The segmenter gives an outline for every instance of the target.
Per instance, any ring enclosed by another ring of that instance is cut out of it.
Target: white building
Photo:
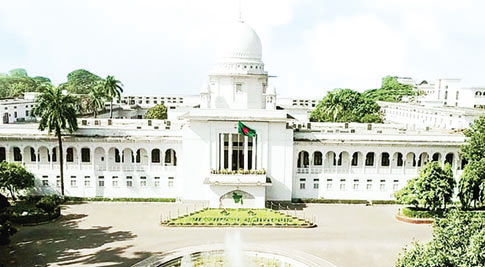
[[[67,195],[86,197],[168,197],[186,200],[208,200],[213,207],[237,207],[232,197],[233,193],[242,194],[245,207],[263,207],[267,200],[289,201],[293,198],[392,199],[392,193],[405,185],[408,179],[416,176],[422,166],[429,161],[447,162],[453,165],[455,174],[459,174],[463,166],[459,150],[464,141],[464,135],[436,129],[423,130],[398,124],[309,123],[308,112],[316,106],[317,99],[277,100],[276,88],[268,83],[268,75],[263,64],[261,42],[252,28],[240,21],[234,24],[225,42],[207,82],[202,87],[198,101],[191,96],[167,96],[149,97],[127,96],[122,99],[121,105],[153,105],[163,101],[176,107],[169,110],[169,120],[91,119],[79,119],[80,129],[75,133],[64,137],[63,150],[65,157],[65,182]],[[57,138],[37,130],[37,123],[25,124],[7,124],[0,127],[0,160],[22,163],[36,175],[38,191],[59,193]],[[257,132],[255,138],[238,134],[239,120]]]

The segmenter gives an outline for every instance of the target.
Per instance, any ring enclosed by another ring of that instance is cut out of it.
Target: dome
[[[262,47],[261,42],[257,34],[252,28],[242,21],[238,21],[237,23],[232,23],[222,35],[219,44],[220,46],[217,53],[217,62],[238,62],[257,63],[261,63],[262,53]]]

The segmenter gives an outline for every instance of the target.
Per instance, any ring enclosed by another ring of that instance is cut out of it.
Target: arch
[[[243,205],[247,207],[251,207],[255,205],[255,197],[251,194],[245,191],[238,189],[227,192],[219,197],[219,204],[221,208],[224,208],[239,207]],[[234,196],[235,194],[237,197],[236,199]]]
[[[361,166],[362,160],[361,160],[363,157],[363,153],[361,152],[354,152],[352,155],[351,166]]]
[[[68,147],[66,150],[66,161],[67,163],[72,162],[77,162],[77,152],[76,148],[72,147]]]
[[[0,162],[6,161],[6,151],[5,147],[0,147]]]
[[[390,157],[389,153],[385,152],[384,152],[382,153],[381,154],[381,166],[390,166]]]
[[[164,160],[165,166],[175,166],[177,165],[177,161],[176,152],[175,150],[170,148],[165,151],[165,162]]]
[[[325,154],[325,166],[337,166],[336,153],[332,151],[330,151]]]
[[[424,152],[420,154],[418,160],[418,167],[420,167],[424,166],[428,163],[429,159],[429,157],[428,153]]]
[[[451,165],[453,168],[454,166],[454,154],[452,153],[447,153],[445,157],[445,163],[447,163]]]
[[[122,158],[121,155],[120,150],[117,148],[111,147],[108,151],[108,161],[111,162],[117,163],[121,163]]]
[[[313,154],[312,159],[313,157],[313,165],[316,166],[322,166],[323,164],[323,156],[322,152],[318,151],[315,151]]]
[[[106,161],[105,156],[105,152],[104,148],[100,147],[96,147],[94,150],[94,162],[98,164],[99,164]]]
[[[308,168],[309,166],[309,153],[306,151],[300,151],[298,154],[297,164],[297,168]]]
[[[51,150],[51,161],[53,162],[57,162],[57,157],[59,148],[58,147],[57,145],[55,148],[54,146]]]
[[[337,161],[338,166],[349,166],[350,160],[350,154],[348,152],[344,151],[339,154],[338,163]]]
[[[430,159],[434,162],[440,162],[442,157],[441,153],[437,152],[432,155],[432,159]]]
[[[415,153],[411,152],[409,152],[406,156],[406,158],[405,165],[410,167],[413,166],[411,167],[416,167],[416,157]]]
[[[161,158],[160,149],[156,148],[154,149],[152,149],[151,154],[151,162],[154,163],[161,163]]]
[[[135,160],[133,150],[130,148],[125,148],[122,150],[121,161],[126,164],[127,163],[134,163]]]
[[[366,166],[374,166],[375,158],[375,153],[373,152],[369,152],[366,154],[365,165]]]
[[[24,160],[26,163],[30,163],[35,162],[37,161],[37,157],[35,151],[35,149],[31,146],[27,146],[23,148],[25,149],[24,150],[23,154],[24,156]]]
[[[16,146],[14,146],[13,148],[12,146],[13,160],[16,162],[21,162],[23,160],[23,156],[20,148]]]
[[[87,147],[83,147],[80,149],[81,155],[81,162],[83,163],[87,163],[91,162],[91,149]]]
[[[475,97],[481,97],[482,96],[482,92],[480,91],[476,91],[475,93]]]
[[[135,157],[135,163],[143,164],[147,164],[148,162],[148,155],[147,150],[143,149],[145,148],[140,148],[138,149],[137,149]]]
[[[395,166],[397,167],[401,167],[404,166],[404,159],[403,154],[399,152],[395,152],[393,156],[394,160],[395,158],[396,160]]]
[[[39,160],[39,163],[47,163],[51,161],[51,157],[49,153],[49,149],[47,147],[43,146],[40,146],[38,150],[38,154],[37,156]]]

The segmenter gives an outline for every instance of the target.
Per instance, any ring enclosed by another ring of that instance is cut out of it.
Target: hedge
[[[66,201],[76,202],[79,201],[89,201],[110,202],[176,202],[175,198],[111,198],[95,197],[89,198],[91,197],[65,197]]]
[[[443,216],[444,210],[432,211],[426,209],[411,207],[403,207],[401,211],[404,216],[412,218],[433,218],[437,216],[439,217]]]
[[[60,208],[61,207],[57,207],[52,213],[48,213],[43,211],[39,209],[33,212],[31,211],[26,215],[22,216],[22,214],[20,214],[13,212],[10,217],[10,220],[15,223],[20,224],[29,224],[45,222],[52,220],[59,217],[61,213]]]
[[[333,204],[366,204],[369,202],[366,200],[346,199],[294,199],[293,202],[296,203],[314,203]]]

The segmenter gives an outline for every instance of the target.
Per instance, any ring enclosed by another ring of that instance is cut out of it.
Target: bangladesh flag
[[[245,136],[254,137],[256,136],[256,131],[243,124],[243,123],[239,121],[238,124],[238,130],[239,134],[240,134]]]

